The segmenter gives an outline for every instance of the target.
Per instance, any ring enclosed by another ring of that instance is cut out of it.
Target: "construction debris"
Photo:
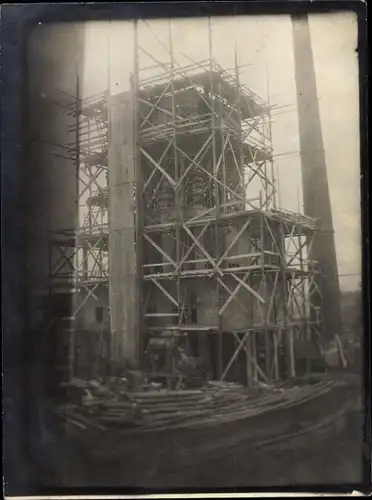
[[[109,379],[106,384],[99,380],[83,381],[78,379],[74,379],[68,384],[64,384],[65,395],[73,395],[73,403],[69,402],[58,408],[57,412],[59,416],[65,416],[68,421],[76,421],[88,427],[94,427],[97,429],[104,430],[106,426],[118,426],[133,425],[140,417],[135,405],[128,396],[127,391],[128,386],[127,379],[123,377]]]

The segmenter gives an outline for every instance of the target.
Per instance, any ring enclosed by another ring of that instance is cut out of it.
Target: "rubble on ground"
[[[65,397],[64,404],[56,409],[58,416],[63,416],[73,424],[79,423],[86,428],[94,428],[103,430],[108,426],[117,426],[134,425],[140,416],[135,404],[128,395],[128,385],[126,377],[113,377],[105,382],[99,379],[89,381],[85,381],[78,379],[73,379],[68,383],[63,384],[61,388]]]

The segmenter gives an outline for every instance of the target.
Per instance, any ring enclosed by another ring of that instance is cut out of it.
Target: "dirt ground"
[[[123,488],[174,490],[180,488],[204,489],[223,488],[244,488],[283,487],[327,485],[360,484],[362,475],[362,434],[354,429],[347,428],[337,435],[306,438],[298,438],[294,441],[283,443],[278,447],[256,453],[243,443],[232,450],[221,451],[218,455],[200,460],[195,456],[195,463],[185,467],[161,456],[152,470],[144,470],[141,466],[133,473],[133,464],[130,465],[130,473],[127,465],[119,460],[108,463],[92,464],[88,460],[71,455],[66,466],[55,471],[55,479],[60,485],[80,487]]]

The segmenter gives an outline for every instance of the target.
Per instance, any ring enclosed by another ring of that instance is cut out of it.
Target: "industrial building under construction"
[[[271,106],[239,81],[239,67],[226,71],[212,58],[186,66],[177,65],[169,44],[169,62],[150,68],[152,76],[147,77],[148,68],[139,68],[137,57],[128,91],[112,96],[107,92],[85,99],[76,98],[69,104],[72,120],[68,130],[76,142],[77,173],[79,186],[80,227],[55,232],[52,237],[50,293],[57,296],[63,290],[73,294],[74,311],[70,320],[69,371],[72,376],[76,366],[93,364],[83,358],[94,353],[98,360],[103,352],[115,364],[129,363],[133,367],[146,366],[155,378],[163,378],[172,387],[180,377],[176,362],[180,348],[200,359],[205,371],[215,380],[228,379],[248,383],[292,378],[309,370],[311,353],[322,353],[323,331],[321,264],[311,250],[318,245],[319,220],[307,214],[293,213],[280,208],[278,201],[271,134]],[[152,351],[159,351],[155,365],[148,367]],[[254,181],[257,188],[253,198],[246,195]]]

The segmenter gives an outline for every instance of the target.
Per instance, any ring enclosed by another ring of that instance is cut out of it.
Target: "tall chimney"
[[[307,14],[292,17],[295,69],[299,125],[304,208],[305,214],[318,220],[319,230],[315,236],[309,258],[318,262],[322,273],[322,277],[320,282],[323,298],[323,315],[324,335],[325,339],[331,340],[335,334],[341,333],[341,316],[340,293],[332,216],[325,155],[318,102],[314,64],[308,18]]]
[[[27,244],[26,290],[30,327],[33,332],[32,346],[35,350],[35,364],[44,370],[50,369],[50,373],[42,375],[43,380],[54,387],[50,374],[55,373],[54,366],[58,352],[64,352],[65,344],[75,335],[71,324],[75,306],[72,282],[59,287],[51,287],[53,271],[59,267],[59,274],[72,274],[71,265],[75,251],[73,236],[79,225],[78,214],[79,203],[78,194],[78,176],[76,132],[71,130],[77,123],[76,113],[80,79],[83,67],[85,27],[80,23],[38,23],[30,34],[27,43],[27,125],[25,124],[26,155],[27,160],[24,176],[28,202],[27,215]],[[58,253],[58,248],[51,249],[51,239],[61,230],[70,232],[70,244]],[[66,257],[61,260],[61,253]],[[73,363],[71,350],[70,359]]]

